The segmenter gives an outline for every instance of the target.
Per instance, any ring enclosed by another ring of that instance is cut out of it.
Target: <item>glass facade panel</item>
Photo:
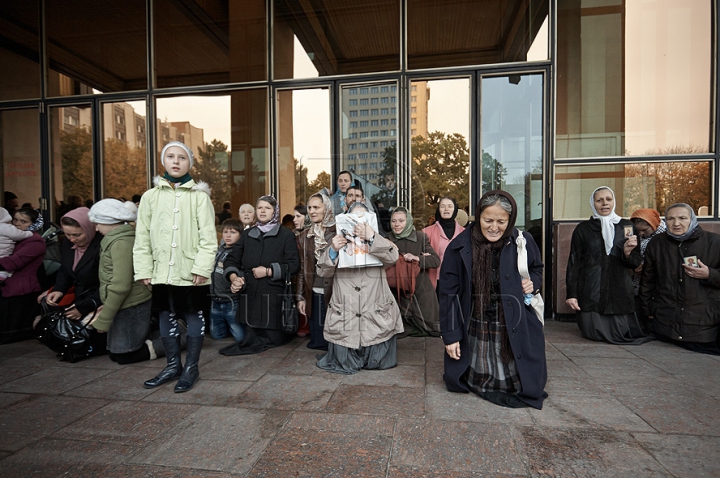
[[[712,73],[713,15],[712,2],[664,0],[649,2],[625,2],[618,0],[589,1],[559,0],[557,49],[558,59],[556,156],[560,158],[701,153],[711,151]]]
[[[360,121],[361,126],[350,126],[356,122],[350,122],[354,108],[349,106],[349,100],[354,98],[365,99],[382,96],[389,97],[395,97],[397,93],[396,83],[387,84],[388,89],[386,93],[381,93],[381,85],[378,85],[377,93],[372,93],[369,87],[346,86],[342,88],[341,95],[342,110],[341,115],[342,138],[341,147],[341,170],[346,170],[352,172],[354,179],[358,180],[363,184],[365,195],[370,198],[373,202],[381,204],[381,208],[388,208],[398,204],[397,188],[397,175],[398,171],[396,134],[395,129],[381,131],[378,135],[387,137],[387,141],[370,141],[357,139],[355,135],[372,131],[377,126],[369,126],[369,121]],[[381,159],[378,172],[371,178],[367,172],[367,164],[373,152]],[[379,121],[388,120],[397,122],[397,116],[395,112],[386,111],[377,116]],[[361,116],[366,116],[370,114],[368,110],[361,110]]]
[[[171,0],[155,0],[155,7],[155,31],[155,44],[157,88],[266,80],[266,67],[267,47],[266,4],[264,0],[236,0],[228,2],[179,2]]]
[[[142,194],[147,188],[147,135],[146,104],[144,100],[133,102],[107,103],[103,104],[103,134],[102,173],[103,180],[102,189],[102,197],[113,197],[131,200],[133,195]]]
[[[195,155],[195,165],[190,172],[194,179],[205,181],[212,187],[212,200],[216,212],[221,212],[224,201],[231,201],[233,217],[237,217],[237,211],[243,203],[255,204],[256,199],[270,192],[270,158],[268,150],[268,120],[267,89],[259,89],[235,91],[222,95],[189,96],[157,99],[157,116],[164,119],[157,122],[158,149],[156,153],[158,174],[164,174],[165,170],[160,162],[160,153],[164,145],[171,141],[181,141],[189,146]]]
[[[92,108],[88,105],[66,106],[49,108],[51,158],[50,159],[51,181],[54,205],[52,218],[57,221],[68,211],[91,203],[94,199],[94,187],[92,137]]]
[[[91,0],[45,0],[45,14],[47,33],[47,48],[49,67],[47,79],[49,96],[62,96],[147,89],[146,0],[128,0],[121,2],[99,2]]]
[[[663,215],[666,208],[676,202],[684,202],[691,205],[699,216],[713,215],[711,196],[712,163],[703,161],[689,162],[626,163],[620,164],[557,165],[555,169],[554,206],[554,219],[585,219],[591,216],[590,195],[598,186],[609,186],[616,194],[616,214],[627,218],[636,210],[642,208],[656,209]]]
[[[425,0],[407,0],[408,22],[408,68],[415,69],[490,64],[548,59],[548,33],[547,22],[550,3],[546,0],[485,0],[480,7],[477,1],[467,0],[448,2],[433,2]]]
[[[332,182],[330,173],[332,169],[331,151],[330,108],[330,95],[328,87],[315,89],[283,90],[277,92],[278,104],[278,166],[280,183],[279,200],[282,214],[292,214],[294,206],[301,203],[306,204],[309,196],[324,188],[332,190]]]
[[[37,107],[18,110],[0,111],[0,179],[0,190],[13,192],[17,196],[19,207],[28,202],[35,208],[39,207],[41,191],[40,140]]]
[[[365,0],[357,2],[300,2],[284,0],[274,0],[273,38],[274,42],[274,78],[279,79],[317,77],[385,71],[397,71],[400,67],[400,0]]]
[[[195,156],[195,164],[190,173],[196,181],[203,180],[212,187],[212,200],[216,213],[221,211],[224,201],[230,201],[233,217],[237,217],[237,211],[244,202],[255,205],[256,199],[270,191],[269,174],[267,90],[265,88],[232,92],[228,94],[161,98],[157,100],[157,116],[164,119],[156,124],[158,141],[157,162],[158,174],[166,172],[160,162],[160,153],[163,146],[172,140],[182,141],[192,149]]]
[[[39,17],[38,8],[38,2],[8,2],[0,2],[0,62],[3,72],[0,76],[0,101],[36,98],[41,97],[39,53],[38,22]]]
[[[412,212],[416,228],[426,227],[434,216],[440,198],[448,195],[455,198],[460,208],[468,206],[470,201],[470,146],[469,142],[470,120],[470,80],[466,78],[442,80],[418,81],[411,82],[412,104],[417,106],[417,112],[410,115],[412,127],[411,136],[412,179],[411,184]]]
[[[512,194],[518,206],[518,213],[516,227],[531,233],[538,244],[542,244],[543,190],[542,184],[543,158],[543,76],[539,74],[527,74],[483,78],[481,85],[481,161],[482,193],[495,189],[502,189]]]

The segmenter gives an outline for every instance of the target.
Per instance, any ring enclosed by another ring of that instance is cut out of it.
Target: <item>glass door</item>
[[[543,172],[544,136],[543,105],[544,75],[539,73],[481,77],[480,90],[481,117],[480,126],[480,141],[481,193],[498,188],[513,194],[519,210],[515,227],[531,234],[542,251],[543,239]]]
[[[409,100],[410,159],[412,168],[411,181],[411,197],[412,213],[416,229],[421,229],[432,224],[434,220],[439,201],[446,196],[454,198],[461,209],[468,211],[473,176],[470,172],[470,124],[471,86],[470,77],[465,78],[420,80],[414,80],[410,83]]]
[[[94,198],[93,137],[92,108],[90,104],[72,105],[54,106],[49,108],[49,132],[51,152],[50,156],[53,203],[48,205],[53,219],[57,221],[66,213],[73,209],[80,207],[92,205]]]
[[[354,179],[362,184],[365,196],[371,200],[382,218],[386,209],[398,205],[397,183],[398,95],[396,82],[344,85],[341,90],[340,135],[340,171],[349,171]],[[337,186],[333,177],[333,193]]]

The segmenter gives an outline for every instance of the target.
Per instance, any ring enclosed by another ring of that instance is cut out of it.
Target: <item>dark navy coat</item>
[[[548,395],[543,391],[547,380],[547,373],[543,327],[530,306],[524,304],[520,275],[517,266],[517,230],[513,229],[512,235],[507,239],[500,256],[500,290],[503,297],[502,304],[510,343],[523,389],[517,396],[533,407],[541,409],[543,401]],[[472,246],[471,237],[473,225],[454,238],[446,250],[440,273],[439,285],[440,305],[440,325],[444,345],[460,342],[460,360],[454,360],[444,353],[444,380],[449,391],[466,393],[470,390],[461,378],[469,366],[470,354],[467,334],[472,310]],[[530,234],[524,234],[526,244],[530,276],[536,291],[541,287],[543,266],[539,249]]]

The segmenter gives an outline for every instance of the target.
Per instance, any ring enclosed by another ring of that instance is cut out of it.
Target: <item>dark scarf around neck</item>
[[[517,206],[515,200],[509,193],[499,190],[493,190],[483,195],[476,209],[476,220],[472,227],[471,239],[473,260],[472,265],[472,276],[475,313],[476,318],[482,316],[492,291],[492,273],[493,249],[501,249],[512,235],[517,217]],[[499,195],[505,198],[510,202],[512,209],[505,232],[497,242],[489,242],[482,233],[481,224],[481,205],[486,198],[493,195]]]
[[[449,199],[453,202],[454,210],[450,218],[446,219],[441,217],[440,208],[440,203],[438,205],[435,215],[436,222],[438,222],[442,228],[447,238],[451,240],[454,237],[456,225],[456,219],[459,209],[457,203],[454,198],[448,197],[444,197],[439,201],[441,202],[445,199]]]
[[[189,172],[179,178],[172,177],[169,173],[165,172],[163,176],[163,178],[172,183],[178,185],[183,184],[193,179],[189,173]]]

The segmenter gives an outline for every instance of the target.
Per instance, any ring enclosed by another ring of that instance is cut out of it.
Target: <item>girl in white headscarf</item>
[[[630,272],[639,266],[642,261],[636,233],[631,221],[623,219],[615,213],[615,195],[610,188],[603,186],[593,191],[590,200],[593,217],[579,224],[573,233],[566,275],[567,297],[566,303],[576,312],[576,320],[583,336],[588,339],[616,344],[638,345],[650,340],[642,331],[634,308],[634,290]]]

